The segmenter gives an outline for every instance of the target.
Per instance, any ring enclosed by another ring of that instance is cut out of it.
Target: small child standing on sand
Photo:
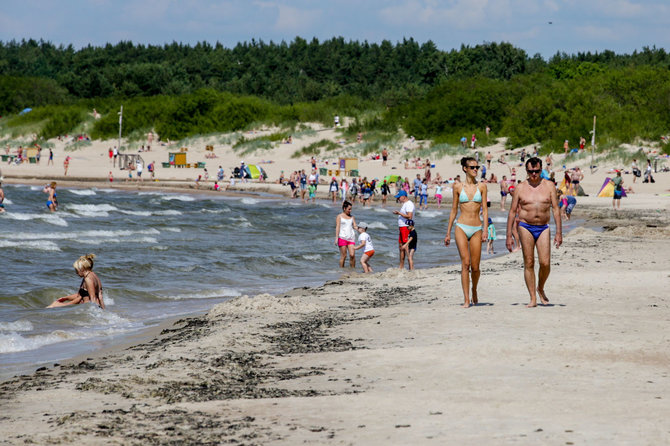
[[[369,264],[369,260],[375,253],[373,245],[371,241],[371,236],[367,233],[368,223],[361,222],[357,224],[360,235],[359,236],[359,245],[354,248],[357,250],[362,248],[364,249],[364,253],[360,261],[362,266],[365,273],[369,273],[373,272],[373,271]]]
[[[409,233],[407,242],[403,245],[403,249],[408,248],[408,255],[409,269],[414,271],[414,261],[413,257],[417,248],[417,244],[418,238],[415,229],[413,220],[407,220],[406,223],[410,232]]]
[[[496,230],[491,218],[489,216],[488,221],[488,231],[487,252],[489,254],[495,254],[493,243],[496,238]]]

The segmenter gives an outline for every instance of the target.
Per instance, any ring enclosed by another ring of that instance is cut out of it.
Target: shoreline
[[[604,233],[580,227],[565,236],[565,246],[552,252],[553,270],[547,285],[552,307],[523,309],[528,298],[523,282],[520,255],[508,254],[482,262],[481,305],[469,310],[460,309],[459,264],[409,272],[390,269],[370,276],[354,273],[313,288],[296,288],[280,296],[259,295],[253,298],[236,298],[212,308],[206,315],[167,322],[155,338],[128,347],[112,349],[70,362],[0,383],[4,415],[0,422],[10,444],[29,442],[108,443],[129,441],[240,442],[247,444],[306,443],[402,444],[494,441],[498,443],[522,442],[612,444],[628,443],[659,444],[670,440],[663,416],[663,400],[670,397],[670,378],[666,372],[668,336],[660,336],[670,300],[664,296],[670,281],[667,270],[670,235],[668,211],[622,211],[618,217],[596,207],[584,225],[603,224]],[[648,298],[634,299],[642,283]]]

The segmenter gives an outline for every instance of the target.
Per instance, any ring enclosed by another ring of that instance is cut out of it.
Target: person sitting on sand
[[[103,291],[101,282],[98,276],[91,270],[93,269],[95,254],[90,254],[82,256],[73,263],[76,272],[82,279],[79,289],[76,293],[62,297],[56,300],[46,308],[54,308],[91,302],[97,304],[100,308],[105,309],[105,305],[103,299]]]
[[[463,157],[460,162],[466,177],[464,183],[455,183],[453,189],[452,209],[450,215],[447,231],[444,241],[445,246],[449,246],[451,239],[451,231],[459,211],[460,215],[454,231],[456,242],[462,265],[461,274],[461,281],[464,298],[463,308],[478,304],[477,287],[480,275],[479,267],[483,240],[488,240],[488,231],[484,234],[482,223],[479,216],[481,212],[484,222],[488,223],[488,208],[481,205],[487,201],[487,184],[477,182],[477,172],[480,167],[478,162],[472,157]],[[472,289],[472,296],[470,296],[470,282]]]

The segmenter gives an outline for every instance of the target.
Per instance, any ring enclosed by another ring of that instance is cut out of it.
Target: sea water
[[[0,369],[1,378],[124,341],[128,335],[158,324],[167,318],[205,312],[215,304],[239,295],[277,294],[298,286],[313,286],[339,277],[343,271],[338,267],[339,253],[335,243],[335,218],[341,210],[340,203],[321,201],[311,204],[276,196],[235,197],[159,192],[134,192],[111,189],[58,188],[59,211],[50,213],[45,204],[47,197],[38,186],[5,185],[7,212],[0,215]],[[443,241],[449,216],[449,208],[418,211],[415,219],[419,242],[415,260],[415,268],[426,268],[460,261],[455,244],[445,248]],[[398,258],[396,203],[380,208],[378,204],[372,207],[355,206],[353,212],[357,220],[367,222],[376,253],[370,263],[376,272],[397,266]],[[57,309],[45,309],[55,298],[76,292],[81,281],[71,265],[80,255],[96,253],[95,270],[102,282],[107,310],[86,304]],[[506,214],[492,209],[491,214],[497,229],[496,252],[503,253],[504,246]]]

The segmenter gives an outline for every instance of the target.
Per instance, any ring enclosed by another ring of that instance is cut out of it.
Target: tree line
[[[298,38],[289,43],[242,42],[231,48],[205,42],[190,46],[175,42],[160,46],[124,42],[80,49],[36,40],[0,42],[0,114],[13,114],[25,107],[36,108],[30,115],[12,118],[13,126],[43,120],[42,136],[49,137],[72,130],[93,106],[104,115],[95,125],[94,134],[100,137],[113,136],[118,106],[123,102],[129,131],[154,128],[171,139],[217,131],[239,130],[255,122],[300,122],[312,120],[328,123],[334,114],[355,116],[359,129],[404,129],[408,134],[450,143],[464,134],[491,126],[496,134],[508,136],[511,146],[539,142],[552,146],[588,133],[593,114],[602,115],[603,135],[615,140],[628,141],[638,136],[652,139],[668,132],[670,113],[669,79],[670,55],[664,49],[648,48],[628,54],[610,52],[566,54],[558,53],[547,60],[506,43],[490,42],[441,52],[431,40],[422,44],[410,38],[394,44],[349,41],[339,37],[323,41]]]

